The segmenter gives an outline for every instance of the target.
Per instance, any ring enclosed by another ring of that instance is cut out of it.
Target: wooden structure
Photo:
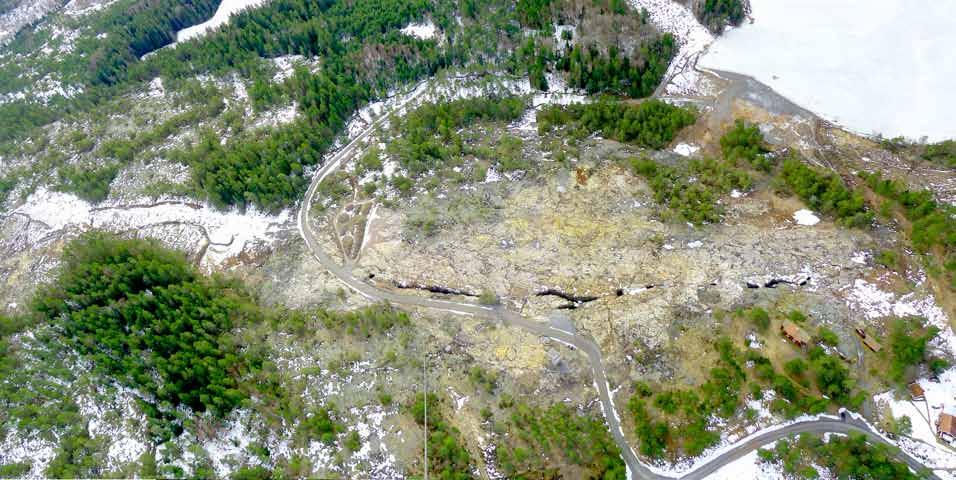
[[[873,338],[868,336],[866,332],[861,328],[855,328],[856,334],[860,337],[863,344],[873,352],[879,352],[882,348],[880,344]]]
[[[795,344],[801,347],[805,346],[810,343],[811,339],[810,335],[792,321],[786,320],[781,324],[781,331],[782,335]]]
[[[875,353],[880,351],[882,347],[878,342],[871,337],[867,337],[862,339],[862,343],[868,348]]]
[[[912,399],[917,401],[921,401],[925,399],[925,393],[923,388],[917,383],[913,382],[908,385],[908,388],[911,394]]]
[[[937,434],[939,438],[945,441],[951,441],[956,440],[956,417],[947,413],[941,413],[939,418],[937,421]]]

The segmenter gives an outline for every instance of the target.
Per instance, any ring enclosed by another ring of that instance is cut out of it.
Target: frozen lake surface
[[[880,133],[887,137],[903,136],[914,140],[926,135],[932,141],[956,137],[956,56],[952,53],[956,42],[956,1],[922,0],[751,0],[754,22],[729,31],[715,41],[698,63],[702,67],[730,71],[752,76],[798,104],[850,130],[868,134]]]
[[[217,27],[227,22],[230,16],[243,10],[249,8],[257,7],[265,2],[265,0],[223,0],[212,18],[203,23],[186,28],[177,32],[176,36],[177,42],[182,42],[202,35],[208,31]]]

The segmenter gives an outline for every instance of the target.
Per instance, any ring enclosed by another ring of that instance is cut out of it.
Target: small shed
[[[792,321],[786,320],[781,326],[781,332],[788,340],[797,345],[802,347],[808,344],[811,340],[810,335]]]
[[[937,431],[940,438],[947,441],[951,441],[956,439],[956,417],[947,413],[941,413],[939,418],[937,421]]]
[[[925,399],[925,393],[923,388],[917,383],[913,382],[908,385],[909,390],[911,394],[912,399],[917,401],[921,401]]]

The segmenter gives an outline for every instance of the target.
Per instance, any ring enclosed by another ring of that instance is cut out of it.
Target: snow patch
[[[436,25],[430,20],[429,20],[424,23],[413,23],[408,25],[400,30],[401,33],[406,35],[425,40],[436,38],[438,30]]]
[[[753,450],[740,458],[722,467],[707,477],[712,480],[741,480],[745,479],[762,480],[785,480],[787,477],[779,468],[771,464],[764,463],[759,459],[757,450]],[[760,448],[772,448],[775,442],[764,446]]]
[[[673,151],[678,154],[683,156],[688,157],[693,155],[700,150],[700,147],[698,146],[685,143],[680,143],[674,147]]]
[[[244,452],[252,441],[252,437],[248,427],[251,413],[247,410],[242,410],[232,414],[222,430],[214,438],[204,442],[203,447],[209,456],[213,466],[220,478],[227,478],[233,469],[233,465],[237,464],[244,459],[250,460],[254,466],[259,463],[258,457],[247,455]]]
[[[161,77],[155,77],[148,85],[147,98],[162,98],[165,94],[165,90],[163,82]]]
[[[820,222],[820,218],[811,211],[806,209],[802,209],[795,212],[794,211],[793,218],[798,225],[811,226],[815,225]]]
[[[854,253],[851,257],[851,262],[862,265],[865,265],[869,255],[866,252],[860,251]]]

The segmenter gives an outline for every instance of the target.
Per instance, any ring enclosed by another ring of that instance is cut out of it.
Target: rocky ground
[[[357,270],[383,288],[417,288],[424,295],[464,298],[492,291],[513,309],[557,327],[587,333],[600,343],[612,382],[660,381],[670,385],[699,385],[715,357],[707,346],[717,332],[741,339],[754,335],[750,327],[719,313],[759,304],[779,311],[802,310],[810,319],[810,330],[824,325],[839,334],[841,354],[855,362],[860,385],[869,389],[887,388],[872,377],[854,328],[882,328],[888,316],[921,315],[944,331],[931,348],[947,358],[954,353],[950,317],[917,261],[897,273],[875,263],[874,256],[882,250],[903,245],[892,224],[871,230],[847,229],[827,219],[820,221],[796,198],[779,195],[763,184],[748,192],[735,192],[721,199],[727,210],[723,223],[699,227],[663,220],[645,181],[622,168],[618,159],[646,153],[665,163],[720,154],[718,138],[737,118],[757,123],[774,149],[798,151],[816,164],[835,169],[846,178],[860,168],[899,172],[914,185],[932,188],[944,198],[951,194],[951,175],[886,151],[873,140],[855,136],[824,122],[759,85],[731,75],[702,72],[701,95],[672,99],[697,105],[703,116],[675,140],[670,152],[641,152],[609,140],[591,138],[577,144],[570,164],[553,161],[548,138],[538,137],[532,116],[502,128],[524,140],[523,154],[535,167],[518,175],[489,175],[484,182],[461,187],[419,190],[413,198],[376,206],[368,217],[362,248],[352,260]],[[774,334],[756,341],[775,360],[794,358],[793,348]],[[776,421],[769,413],[725,426],[728,439]],[[427,236],[410,226],[421,212],[430,212],[442,227]],[[462,205],[482,208],[479,214],[463,214]],[[875,415],[872,400],[863,409]],[[623,392],[615,401],[627,403]],[[753,408],[766,411],[758,401]]]

